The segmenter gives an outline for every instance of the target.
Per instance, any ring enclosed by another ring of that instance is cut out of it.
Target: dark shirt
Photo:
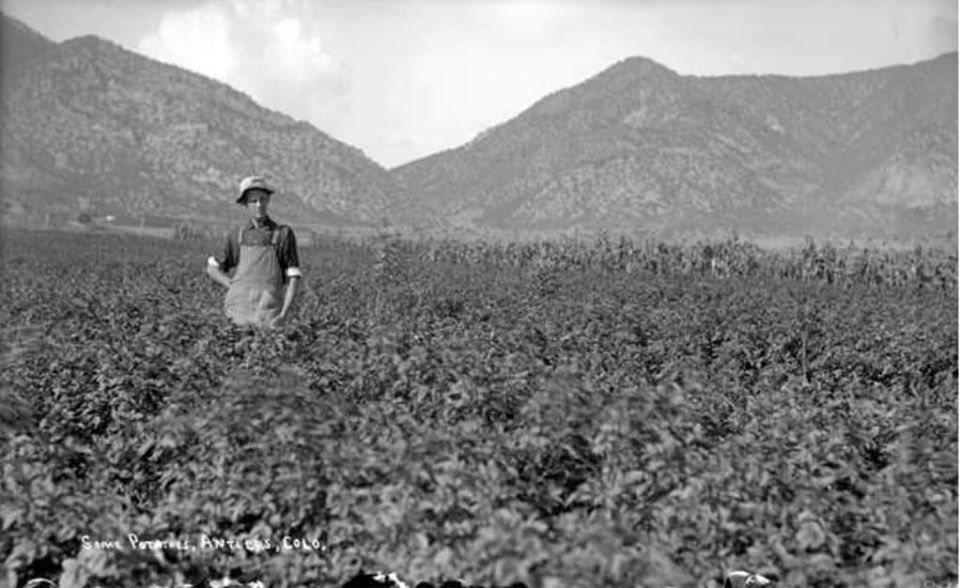
[[[295,235],[293,231],[289,226],[276,224],[271,218],[266,217],[260,227],[256,226],[252,220],[241,228],[233,229],[227,236],[224,248],[219,257],[210,257],[207,263],[220,268],[223,272],[228,272],[237,266],[239,262],[241,244],[250,246],[265,245],[270,245],[276,232],[276,247],[279,264],[286,278],[303,276],[300,271]]]

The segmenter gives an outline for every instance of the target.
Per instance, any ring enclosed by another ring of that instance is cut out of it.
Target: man
[[[301,276],[294,232],[289,226],[276,224],[266,213],[273,190],[261,176],[251,176],[240,181],[238,202],[249,211],[251,219],[245,226],[228,234],[222,256],[208,258],[207,273],[213,280],[227,288],[224,306],[226,314],[235,324],[268,327],[278,326],[289,316],[295,297],[297,283]],[[226,273],[235,267],[236,271],[232,279]]]

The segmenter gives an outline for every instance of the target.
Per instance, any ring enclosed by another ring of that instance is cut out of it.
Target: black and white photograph
[[[0,588],[958,588],[958,3],[954,0],[0,0]]]

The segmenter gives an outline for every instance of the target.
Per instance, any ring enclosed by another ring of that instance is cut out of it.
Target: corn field
[[[754,244],[733,238],[717,243],[700,243],[692,245],[669,244],[652,240],[635,241],[625,237],[614,240],[602,235],[592,241],[561,239],[527,243],[466,242],[449,239],[407,239],[395,235],[362,242],[362,248],[372,249],[380,267],[399,268],[402,259],[473,266],[509,267],[539,271],[573,271],[648,275],[666,277],[696,276],[718,278],[781,279],[837,285],[841,287],[856,285],[953,291],[957,283],[957,251],[917,247],[910,252],[850,247],[841,248],[808,240],[804,248],[783,252],[765,250]]]

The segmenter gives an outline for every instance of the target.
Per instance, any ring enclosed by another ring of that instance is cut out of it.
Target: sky
[[[363,150],[372,159],[388,168],[466,143],[482,131],[510,119],[546,95],[581,82],[629,56],[646,56],[682,74],[707,76],[741,74],[824,75],[920,61],[957,49],[957,0],[43,0],[0,0],[1,10],[56,41],[92,33],[150,57],[218,79],[247,94],[262,105],[310,123],[331,136]]]

